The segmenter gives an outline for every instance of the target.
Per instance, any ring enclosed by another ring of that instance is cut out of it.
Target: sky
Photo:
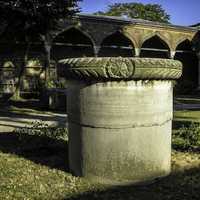
[[[162,8],[169,14],[171,18],[170,22],[173,24],[186,26],[191,25],[198,23],[200,23],[200,0],[84,0],[80,3],[81,11],[81,12],[86,13],[92,13],[98,11],[105,11],[108,5],[115,3],[127,3],[134,2],[146,4],[149,3],[162,5]]]

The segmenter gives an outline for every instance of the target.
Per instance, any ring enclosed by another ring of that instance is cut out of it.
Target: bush
[[[64,141],[64,142],[68,140],[68,135],[67,128],[55,127],[50,126],[41,121],[35,121],[37,122],[33,122],[31,126],[29,127],[18,128],[14,130],[14,134],[15,132],[18,136],[19,140],[20,141],[22,145],[27,145],[34,142],[34,143],[38,143],[35,145],[42,146],[49,145],[51,142],[56,143],[53,141]]]
[[[184,126],[178,130],[173,132],[172,139],[172,145],[174,149],[179,150],[189,150],[200,149],[200,124],[198,123],[192,123],[187,127]]]

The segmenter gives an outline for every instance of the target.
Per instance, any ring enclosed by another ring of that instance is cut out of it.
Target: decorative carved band
[[[64,69],[67,78],[72,78],[85,79],[83,78],[92,79],[136,79],[134,80],[141,79],[177,79],[181,76],[182,72],[182,65],[180,61],[167,59],[149,58],[133,58],[111,57],[96,58],[94,57],[87,57],[85,58],[76,58],[66,59],[59,61],[60,67]]]

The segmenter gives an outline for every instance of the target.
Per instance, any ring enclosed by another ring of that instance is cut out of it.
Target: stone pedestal
[[[134,58],[84,58],[82,59],[72,59],[60,61],[67,67],[69,74],[67,75],[75,80],[68,89],[68,99],[69,137],[69,164],[72,173],[78,176],[82,176],[98,182],[113,185],[121,185],[149,181],[169,174],[171,166],[171,133],[172,111],[172,79],[176,79],[180,77],[181,73],[181,63],[173,60]]]

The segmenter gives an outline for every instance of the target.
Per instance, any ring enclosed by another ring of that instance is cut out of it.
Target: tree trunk
[[[49,71],[50,65],[50,56],[51,46],[51,42],[50,35],[48,34],[44,35],[40,35],[41,38],[44,44],[44,56],[45,54],[44,61],[44,67],[43,71],[45,72],[45,83],[49,78],[50,73],[49,75],[50,69]],[[45,84],[46,86],[46,83]]]
[[[22,88],[20,88],[23,83],[24,74],[25,70],[25,66],[27,65],[28,58],[30,47],[30,43],[28,39],[26,39],[26,43],[27,43],[25,52],[23,62],[21,64],[18,74],[19,79],[17,85],[16,84],[16,89],[14,94],[12,98],[12,99],[17,100],[19,100],[21,98],[20,95],[20,89]]]
[[[50,76],[50,56],[51,44],[50,46],[49,42],[45,41],[44,43],[45,53],[45,67],[44,65],[45,69],[45,78],[46,82],[49,80]]]
[[[44,44],[44,67],[42,71],[44,72],[45,77],[44,81],[45,80],[44,84],[43,84],[41,89],[40,92],[40,99],[43,106],[43,107],[47,108],[49,103],[47,91],[48,85],[48,81],[50,77],[50,57],[51,43],[49,38],[51,37],[47,34],[48,35],[41,35],[41,38]]]

